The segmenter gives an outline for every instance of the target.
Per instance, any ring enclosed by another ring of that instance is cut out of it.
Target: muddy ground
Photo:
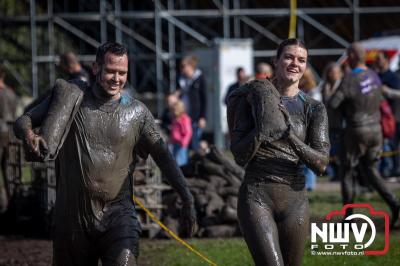
[[[43,266],[51,265],[52,255],[51,257],[52,246],[51,241],[47,240],[27,239],[22,237],[14,236],[0,236],[0,266]]]

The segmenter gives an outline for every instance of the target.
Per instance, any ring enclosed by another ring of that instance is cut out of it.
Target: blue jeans
[[[190,146],[192,150],[197,151],[198,151],[200,147],[200,143],[202,135],[203,129],[199,128],[198,124],[197,122],[193,122],[192,125],[192,130],[193,132]]]
[[[187,164],[188,162],[188,149],[178,144],[173,144],[173,148],[172,146],[173,151],[172,152],[177,164],[179,167]]]
[[[303,172],[305,176],[305,186],[307,190],[311,190],[315,189],[316,181],[316,174],[310,169],[308,167],[304,166]]]
[[[379,170],[383,177],[387,177],[390,176],[393,170],[393,157],[391,156],[387,156],[389,157],[381,157],[381,159],[379,163]],[[383,150],[384,152],[391,151],[392,149],[391,141],[388,139],[384,139],[383,142]]]

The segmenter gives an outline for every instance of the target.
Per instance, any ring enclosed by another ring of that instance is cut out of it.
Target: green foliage
[[[29,20],[18,22],[10,22],[6,20],[0,20],[0,67],[5,59],[7,60],[22,79],[24,83],[28,88],[27,92],[7,68],[3,67],[7,74],[5,83],[14,88],[19,95],[30,94],[31,90],[32,65],[31,58],[31,33]],[[13,18],[17,16],[22,16],[29,17],[30,13],[29,1],[0,0],[0,16],[4,18]],[[55,25],[54,29],[55,49],[55,54],[59,54],[73,49],[74,45],[70,35],[64,30]],[[37,22],[37,32],[36,36],[37,46],[37,56],[49,54],[48,23]],[[51,64],[55,65],[55,62],[38,63],[38,83],[39,95],[52,86],[49,82],[49,68]],[[36,14],[40,15],[47,12],[46,2],[42,3],[36,1]],[[60,76],[56,71],[56,77]]]

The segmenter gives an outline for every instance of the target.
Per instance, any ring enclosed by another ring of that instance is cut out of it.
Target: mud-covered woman
[[[328,120],[324,105],[303,93],[299,87],[299,82],[307,66],[308,51],[304,43],[296,39],[286,39],[278,46],[275,62],[276,74],[271,82],[265,79],[250,82],[238,89],[229,97],[228,110],[228,121],[231,139],[231,149],[237,162],[245,167],[246,174],[239,191],[238,210],[238,217],[245,240],[256,265],[301,265],[306,240],[309,229],[309,204],[305,187],[305,178],[302,170],[306,166],[318,174],[323,173],[328,163],[329,156]]]

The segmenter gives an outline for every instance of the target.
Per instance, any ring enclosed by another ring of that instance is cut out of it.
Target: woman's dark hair
[[[285,40],[280,43],[277,49],[277,59],[279,59],[282,54],[283,51],[286,46],[295,45],[297,45],[303,48],[307,51],[307,55],[308,54],[308,50],[305,45],[304,42],[298,39],[294,38],[290,38]]]
[[[109,52],[115,55],[122,56],[126,54],[127,55],[128,53],[127,48],[121,44],[114,42],[107,42],[98,47],[96,55],[96,62],[98,65],[102,65],[104,62],[104,58],[107,52]]]

